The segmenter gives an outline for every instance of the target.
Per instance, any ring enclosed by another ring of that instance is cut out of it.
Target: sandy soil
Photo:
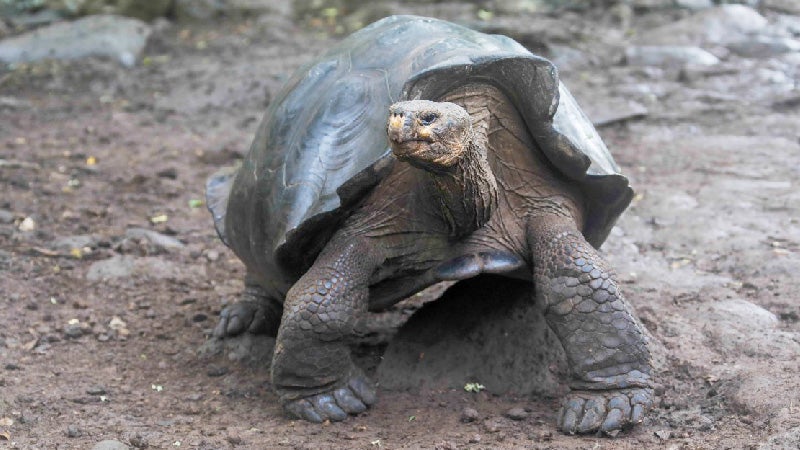
[[[659,383],[657,406],[642,426],[614,438],[563,436],[554,427],[558,399],[552,396],[497,396],[454,389],[380,393],[379,405],[360,417],[322,426],[289,420],[282,414],[265,368],[199,353],[222,307],[241,291],[242,266],[217,239],[201,201],[205,176],[244,153],[265,107],[291,71],[327,45],[330,39],[282,20],[270,19],[200,26],[173,26],[157,32],[146,53],[146,63],[130,70],[102,60],[26,65],[0,75],[0,342],[0,448],[87,448],[104,439],[116,439],[136,448],[303,448],[496,448],[639,449],[800,448],[800,321],[795,282],[800,264],[800,152],[796,95],[773,82],[779,62],[730,58],[718,72],[680,73],[606,64],[563,72],[574,94],[589,111],[599,115],[611,101],[640,96],[650,112],[646,117],[605,126],[599,129],[639,194],[602,249],[616,266],[632,302],[652,336]],[[503,415],[514,406],[526,409],[527,417],[516,422]],[[465,407],[477,409],[479,419],[467,424],[460,419]],[[378,357],[384,345],[362,348],[366,360]],[[161,240],[152,241],[132,228],[158,231]]]

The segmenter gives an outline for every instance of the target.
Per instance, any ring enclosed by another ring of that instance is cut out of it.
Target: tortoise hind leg
[[[331,240],[312,266],[289,291],[285,300],[283,316],[277,338],[272,365],[272,382],[287,412],[293,416],[315,422],[344,420],[348,415],[363,412],[368,406],[376,401],[374,387],[352,362],[347,340],[353,333],[356,323],[367,310],[369,295],[368,285],[370,276],[383,260],[377,247],[358,237],[342,237],[343,233]]]
[[[226,337],[238,335],[245,332],[256,334],[265,334],[276,337],[280,323],[282,311],[282,306],[279,301],[269,296],[263,288],[257,283],[252,275],[247,274],[245,278],[245,288],[238,301],[234,304],[223,309],[218,323],[214,330],[214,337]]]
[[[607,432],[629,427],[641,421],[652,401],[653,391],[650,379],[650,355],[641,326],[632,313],[631,308],[620,292],[613,271],[593,247],[587,243],[572,219],[553,215],[533,218],[528,226],[528,238],[534,265],[534,279],[538,305],[544,309],[545,318],[560,340],[565,350],[572,375],[570,382],[571,392],[565,397],[558,421],[559,428],[567,433]]]

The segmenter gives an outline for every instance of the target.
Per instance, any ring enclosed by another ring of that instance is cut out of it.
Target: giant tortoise
[[[278,334],[271,369],[273,384],[288,414],[314,422],[338,421],[361,412],[376,401],[374,386],[352,362],[347,343],[357,321],[369,311],[384,309],[430,285],[445,280],[462,280],[487,272],[532,281],[532,306],[539,307],[564,347],[572,377],[557,423],[568,434],[618,430],[641,421],[653,398],[650,357],[643,329],[620,291],[613,271],[597,250],[634,194],[592,125],[560,81],[553,63],[534,55],[508,37],[484,34],[442,20],[394,15],[358,31],[295,74],[272,103],[241,166],[219,171],[207,181],[207,201],[220,237],[246,265],[245,290],[240,302],[224,309],[214,334],[225,337],[245,332]]]

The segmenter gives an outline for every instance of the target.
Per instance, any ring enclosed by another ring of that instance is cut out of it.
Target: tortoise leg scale
[[[341,239],[334,237],[309,270],[296,283],[287,294],[272,363],[272,381],[286,411],[293,416],[315,422],[344,420],[348,415],[362,412],[376,400],[374,387],[352,362],[347,341],[359,317],[367,312],[369,277],[382,259],[376,254],[377,250],[357,238]]]
[[[571,219],[557,216],[537,217],[529,225],[529,240],[532,251],[537,302],[544,311],[545,318],[560,340],[564,348],[572,375],[570,385],[572,391],[565,397],[558,419],[558,428],[567,433],[606,432],[626,428],[640,422],[652,401],[653,391],[650,379],[650,355],[641,325],[634,317],[630,307],[619,290],[615,276],[609,266],[592,246],[588,244]]]

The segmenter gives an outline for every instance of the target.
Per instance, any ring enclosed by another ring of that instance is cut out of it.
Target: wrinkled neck
[[[484,127],[477,127],[470,139],[464,156],[453,166],[449,170],[441,172],[428,172],[432,194],[438,204],[438,211],[450,229],[450,235],[455,238],[462,237],[471,233],[480,228],[488,222],[497,204],[497,187],[495,178],[488,163],[486,151],[486,138]]]

